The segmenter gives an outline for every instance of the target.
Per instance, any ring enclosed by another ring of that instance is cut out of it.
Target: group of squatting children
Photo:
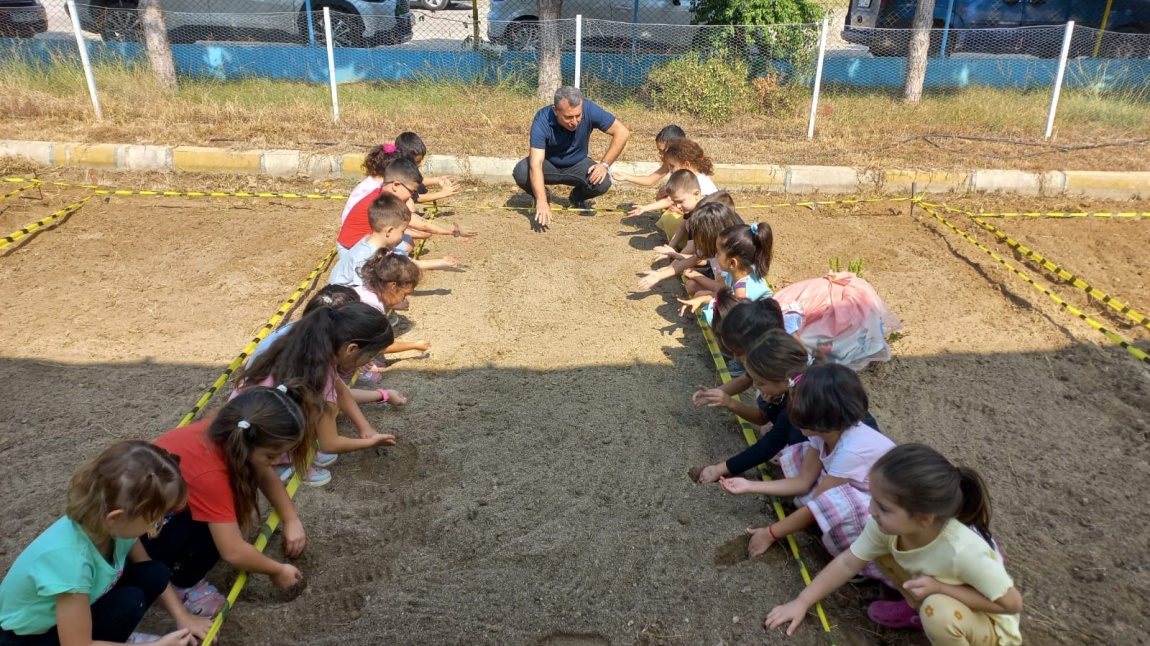
[[[236,569],[267,576],[274,585],[285,589],[302,582],[300,569],[259,552],[249,541],[257,522],[260,493],[281,516],[284,557],[299,557],[309,540],[284,484],[295,474],[308,486],[323,486],[332,480],[331,466],[343,453],[396,444],[395,436],[374,429],[359,407],[380,403],[404,405],[406,397],[380,385],[385,354],[430,348],[430,341],[397,342],[393,327],[425,270],[458,267],[457,259],[417,260],[412,253],[417,240],[435,235],[473,236],[456,226],[444,227],[417,214],[417,203],[446,199],[460,190],[450,178],[423,178],[419,168],[426,150],[418,135],[405,132],[394,141],[370,150],[363,163],[367,176],[352,192],[343,211],[337,242],[338,258],[327,285],[308,302],[301,317],[265,338],[235,378],[235,390],[223,407],[196,422],[165,432],[153,441],[118,441],[78,469],[68,487],[65,515],[34,539],[13,563],[0,584],[0,646],[87,646],[91,644],[152,642],[164,646],[196,644],[203,639],[227,600],[204,576],[221,560]],[[135,632],[148,609],[157,603],[170,615],[177,629],[161,636]],[[355,438],[338,434],[335,421],[341,411],[356,429]]]
[[[728,494],[762,494],[793,501],[794,511],[777,523],[749,529],[748,557],[757,557],[791,534],[811,528],[834,559],[794,601],[770,610],[763,627],[770,629],[785,625],[791,635],[815,604],[848,581],[874,579],[902,594],[897,599],[872,601],[867,614],[881,626],[922,630],[934,645],[1013,646],[1020,644],[1019,619],[1022,601],[991,532],[990,498],[984,480],[973,470],[957,466],[926,444],[897,444],[882,433],[856,370],[891,357],[886,336],[901,326],[869,284],[854,273],[837,271],[774,290],[768,281],[775,239],[769,222],[743,222],[729,193],[718,190],[710,176],[714,164],[680,127],[670,125],[659,132],[655,141],[662,164],[652,175],[639,177],[614,172],[615,179],[649,187],[667,179],[653,203],[633,208],[628,216],[661,212],[657,225],[670,240],[654,250],[663,266],[644,272],[637,286],[645,291],[664,279],[681,276],[688,292],[682,311],[699,312],[717,336],[732,379],[716,387],[700,386],[691,396],[694,405],[725,408],[760,428],[757,443],[722,462],[691,468],[688,475],[699,484],[717,483]],[[783,477],[772,480],[741,477],[765,463],[777,466]],[[755,404],[743,404],[735,396],[749,389],[755,390]]]
[[[300,318],[265,338],[238,376],[228,403],[209,416],[146,441],[119,441],[79,468],[70,482],[64,514],[19,555],[0,584],[0,645],[43,646],[149,642],[182,646],[202,640],[226,600],[204,577],[220,560],[286,588],[302,581],[298,568],[260,553],[248,540],[256,526],[261,493],[282,518],[284,557],[295,558],[306,548],[307,535],[284,484],[294,474],[311,487],[332,482],[331,467],[343,453],[395,444],[396,436],[373,429],[360,407],[380,404],[405,405],[405,395],[381,386],[385,354],[430,348],[430,341],[398,341],[393,328],[426,270],[459,268],[458,259],[423,260],[412,257],[418,240],[437,235],[459,237],[475,235],[419,216],[416,204],[448,198],[459,190],[451,178],[424,178],[419,169],[427,148],[413,132],[369,151],[363,164],[367,176],[352,192],[341,215],[336,266]],[[732,379],[723,385],[699,387],[691,396],[694,405],[725,408],[762,428],[757,443],[724,461],[690,469],[691,478],[730,494],[763,494],[793,499],[795,511],[779,522],[748,530],[750,558],[805,528],[816,528],[833,560],[796,599],[770,611],[763,625],[793,633],[815,603],[856,576],[873,578],[901,593],[901,599],[873,601],[867,614],[881,626],[922,629],[933,644],[1020,645],[1019,618],[1022,602],[990,530],[990,501],[984,480],[923,444],[898,445],[882,433],[856,369],[890,357],[885,336],[899,324],[869,284],[849,272],[835,272],[774,290],[768,280],[775,238],[768,222],[744,223],[731,196],[711,181],[712,161],[679,127],[667,126],[655,140],[663,165],[647,177],[614,173],[615,179],[648,187],[667,180],[654,201],[628,214],[660,213],[658,225],[670,239],[655,252],[670,262],[641,276],[641,290],[680,275],[689,291],[682,308],[700,312],[720,340]],[[161,637],[135,632],[146,611],[157,602],[172,617],[177,629]],[[767,481],[741,476],[766,462],[777,465],[784,477]],[[340,436],[335,423],[341,411],[355,428],[355,437]],[[742,404],[735,395],[754,388],[755,404]]]

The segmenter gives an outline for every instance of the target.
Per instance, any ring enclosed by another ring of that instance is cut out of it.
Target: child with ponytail
[[[210,618],[224,606],[224,597],[203,579],[221,558],[235,569],[267,575],[274,585],[283,588],[293,586],[303,578],[298,568],[279,562],[259,552],[246,539],[257,521],[259,494],[263,494],[283,519],[284,554],[291,559],[302,553],[306,540],[304,529],[283,483],[272,467],[281,454],[289,454],[297,467],[306,464],[308,449],[304,415],[284,384],[274,388],[250,387],[231,400],[214,416],[170,431],[157,438],[154,443],[179,457],[179,468],[188,487],[187,507],[169,517],[163,533],[143,541],[149,557],[168,566],[174,591],[194,614]]]
[[[856,372],[842,366],[830,364],[812,366],[787,381],[789,391],[787,410],[790,422],[807,438],[806,442],[786,448],[778,456],[785,479],[769,481],[753,481],[738,477],[719,479],[722,488],[730,494],[752,493],[785,497],[794,496],[798,510],[783,520],[764,528],[747,528],[751,538],[747,553],[752,558],[765,552],[773,543],[814,523],[822,530],[822,542],[833,557],[841,554],[860,535],[866,522],[870,497],[869,472],[877,460],[895,445],[889,438],[863,422],[869,407],[867,394]],[[881,579],[881,574],[874,567],[866,574]]]
[[[723,462],[691,470],[695,480],[700,483],[713,483],[724,477],[740,474],[772,459],[786,447],[804,443],[807,439],[800,429],[791,422],[788,412],[790,382],[810,366],[824,364],[823,356],[810,351],[792,336],[781,329],[773,329],[762,336],[755,347],[745,356],[744,367],[758,393],[754,407],[742,404],[722,391],[705,399],[714,407],[727,408],[754,424],[771,425],[752,446]],[[861,420],[872,429],[881,430],[868,410]]]
[[[352,303],[339,308],[320,307],[295,323],[291,330],[240,372],[236,378],[239,385],[233,397],[252,386],[272,386],[288,382],[298,392],[307,427],[307,450],[317,441],[325,459],[318,466],[330,465],[342,453],[395,444],[395,436],[376,432],[363,416],[350,389],[339,377],[339,373],[353,372],[367,364],[394,341],[394,335],[385,315],[367,303]],[[304,480],[305,485],[322,486],[330,482],[331,474],[313,464]],[[337,432],[336,417],[342,409],[358,432],[359,438],[342,437]]]
[[[824,569],[795,600],[771,610],[764,624],[769,630],[788,623],[787,634],[793,634],[810,607],[841,586],[873,560],[896,585],[905,599],[898,601],[874,601],[868,609],[868,615],[879,624],[890,627],[912,627],[922,629],[933,646],[1016,646],[1022,643],[1018,622],[1023,600],[994,545],[990,530],[991,503],[986,484],[975,470],[955,466],[935,450],[919,443],[896,447],[877,461],[871,471],[871,520],[860,537]]]
[[[138,539],[160,533],[168,514],[182,507],[189,496],[176,459],[166,451],[143,441],[124,441],[114,444],[76,470],[68,490],[64,516],[42,533],[17,557],[0,583],[0,646],[67,646],[125,642],[146,638],[161,646],[186,646],[205,636],[210,623],[188,613],[174,595],[165,594],[169,579],[168,569],[161,563],[151,561]],[[132,633],[150,607],[158,599],[176,622],[179,629],[160,638]]]
[[[644,272],[638,284],[639,289],[648,290],[660,281],[681,274],[688,279],[688,290],[694,297],[694,292],[703,287],[697,282],[692,282],[696,277],[719,276],[719,269],[716,264],[717,242],[720,233],[729,227],[744,223],[734,210],[721,203],[715,202],[705,202],[697,205],[691,213],[690,228],[692,239],[684,249],[682,254],[675,253],[673,263],[659,269]],[[719,284],[712,279],[708,284],[712,293],[717,291]],[[704,261],[708,262],[700,269],[694,268]]]

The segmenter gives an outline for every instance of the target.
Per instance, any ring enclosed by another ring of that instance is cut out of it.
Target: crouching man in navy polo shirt
[[[513,178],[520,188],[535,198],[536,211],[535,220],[541,227],[549,226],[553,218],[545,186],[559,184],[573,186],[569,199],[574,209],[590,208],[589,200],[607,192],[611,188],[610,166],[622,152],[630,135],[628,128],[611,114],[585,98],[579,88],[564,86],[556,91],[553,105],[542,108],[536,113],[531,127],[529,156],[519,161],[513,171]],[[588,147],[592,129],[598,129],[611,137],[610,146],[600,162],[590,159]]]

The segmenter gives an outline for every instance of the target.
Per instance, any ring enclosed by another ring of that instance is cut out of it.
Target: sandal
[[[220,612],[226,603],[226,598],[213,586],[205,580],[201,580],[193,587],[181,589],[176,589],[185,608],[193,615],[208,618],[213,617]]]
[[[133,632],[125,642],[129,644],[144,643],[150,643],[159,641],[162,636],[144,633]]]
[[[909,628],[922,629],[922,623],[918,612],[904,599],[894,601],[874,601],[868,607],[867,613],[871,620],[882,626],[890,628]]]

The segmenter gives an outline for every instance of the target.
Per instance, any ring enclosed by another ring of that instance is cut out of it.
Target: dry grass
[[[496,85],[421,82],[348,84],[340,86],[341,124],[332,125],[329,91],[325,85],[263,80],[220,81],[184,79],[178,93],[167,95],[156,86],[147,70],[121,65],[100,65],[96,75],[106,120],[94,120],[82,74],[76,65],[32,65],[10,61],[0,62],[0,127],[8,137],[37,140],[296,148],[320,152],[356,152],[407,129],[419,131],[433,152],[506,156],[525,155],[529,122],[538,105],[527,82],[506,81]],[[806,108],[785,117],[753,116],[720,127],[652,109],[639,97],[609,106],[637,135],[625,159],[653,159],[652,135],[666,123],[680,123],[719,162],[846,165],[868,168],[960,169],[990,167],[1025,169],[1145,170],[1150,167],[1150,144],[1094,148],[1098,144],[1150,137],[1150,103],[1143,97],[1111,97],[1068,91],[1061,106],[1054,146],[1040,140],[1049,99],[1046,94],[976,88],[960,91],[929,91],[921,106],[906,106],[893,93],[827,90],[822,99],[816,139],[805,140]],[[1021,140],[1012,142],[959,139],[955,135]]]

